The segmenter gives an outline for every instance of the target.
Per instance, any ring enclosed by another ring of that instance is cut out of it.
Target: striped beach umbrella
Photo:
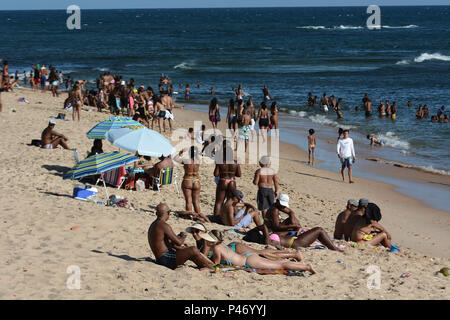
[[[139,160],[139,158],[133,155],[116,152],[106,153],[96,154],[89,157],[83,160],[78,163],[72,168],[64,174],[63,179],[78,179],[86,176],[100,174],[113,169],[124,166],[131,163],[135,162]]]
[[[106,139],[106,133],[111,130],[126,127],[141,128],[145,127],[142,124],[136,121],[129,117],[112,117],[108,119],[99,123],[87,132],[87,137],[90,139]]]

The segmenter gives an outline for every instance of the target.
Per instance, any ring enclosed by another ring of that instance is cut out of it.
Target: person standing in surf
[[[327,97],[326,93],[324,93],[323,96],[320,101],[320,106],[321,106],[323,111],[328,112],[329,108],[329,101]]]

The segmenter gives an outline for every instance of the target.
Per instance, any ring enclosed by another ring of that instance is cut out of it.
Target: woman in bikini
[[[181,151],[178,156],[174,157],[174,160],[182,164],[184,167],[185,172],[181,186],[185,199],[186,204],[185,208],[187,212],[192,212],[192,208],[194,208],[195,215],[206,222],[210,222],[208,218],[201,213],[199,201],[201,186],[199,178],[199,171],[200,163],[201,159],[199,155],[198,148],[192,145],[189,149],[189,159],[182,159],[181,156],[187,149]]]
[[[77,83],[70,92],[69,96],[69,100],[72,106],[73,113],[72,116],[74,122],[75,120],[75,115],[77,114],[78,121],[80,121],[80,111],[82,104],[82,100],[83,100],[82,96],[81,89],[78,83]]]
[[[364,215],[359,217],[352,231],[351,240],[357,242],[363,242],[369,245],[375,246],[380,243],[387,248],[391,248],[391,237],[389,233],[377,222],[381,220],[381,213],[379,207],[375,204],[369,203],[365,211]]]
[[[223,204],[224,200],[230,196],[232,191],[236,189],[236,182],[235,177],[241,177],[241,169],[239,164],[234,160],[233,149],[227,145],[227,141],[224,141],[223,144],[222,152],[216,152],[216,164],[214,172],[214,176],[218,177],[218,181],[216,189],[216,199],[214,209],[214,216],[220,216],[220,210]]]
[[[308,271],[313,274],[317,273],[310,264],[307,265],[302,262],[294,262],[283,260],[270,260],[260,256],[257,252],[250,251],[246,251],[241,254],[237,252],[233,251],[232,247],[227,246],[222,243],[223,239],[220,232],[212,232],[200,234],[200,237],[206,240],[207,245],[211,247],[213,252],[212,258],[211,260],[216,264],[225,264],[231,266],[235,266],[247,268],[267,269],[280,270]]]
[[[161,133],[162,126],[164,128],[164,132],[166,131],[165,120],[166,111],[165,108],[164,104],[162,104],[161,100],[157,95],[153,95],[153,104],[155,112],[155,114],[152,120],[152,130],[154,126],[154,122],[158,121],[159,131]]]
[[[260,131],[262,134],[264,142],[267,133],[266,130],[269,126],[269,110],[268,110],[266,105],[265,102],[262,102],[258,113],[257,120],[259,119],[259,125]]]
[[[214,97],[211,101],[209,107],[209,120],[211,121],[214,132],[214,134],[217,127],[218,117],[219,108],[217,100],[218,99]]]
[[[234,99],[230,99],[228,109],[227,116],[228,128],[230,131],[232,126],[233,127],[233,131],[236,131],[237,115],[236,116],[237,110],[237,109],[235,105]]]
[[[277,130],[278,128],[278,110],[276,101],[274,101],[271,106],[271,114],[270,121],[271,129],[273,129]]]

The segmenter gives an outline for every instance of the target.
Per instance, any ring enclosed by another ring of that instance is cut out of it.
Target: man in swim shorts
[[[263,225],[259,218],[257,209],[253,205],[243,202],[243,193],[238,190],[233,190],[231,193],[231,197],[226,201],[220,212],[220,219],[223,224],[228,226],[232,226],[236,228],[247,228],[254,221],[257,226]]]
[[[258,186],[257,200],[258,206],[258,210],[261,210],[263,220],[267,211],[273,204],[276,197],[278,197],[278,189],[279,191],[278,178],[275,169],[270,168],[270,158],[266,156],[262,156],[259,163],[261,167],[260,169],[256,170],[254,177],[253,184]],[[275,193],[273,188],[275,185]]]
[[[245,144],[245,152],[247,152],[248,148],[250,128],[251,121],[251,117],[248,109],[244,109],[242,117],[242,120],[241,125],[239,129],[239,133],[238,137],[240,140],[244,140]]]
[[[167,223],[171,211],[166,203],[160,203],[156,209],[157,218],[150,226],[148,230],[148,241],[151,249],[156,259],[156,263],[167,267],[173,270],[182,265],[188,260],[192,261],[199,267],[213,269],[213,263],[194,246],[188,247],[184,242],[186,238],[187,234],[183,232],[177,235]]]
[[[60,145],[65,149],[70,149],[66,143],[69,140],[65,136],[53,130],[55,126],[56,123],[54,121],[50,121],[47,128],[44,129],[41,135],[41,147],[45,149],[54,149],[58,147],[58,145]]]
[[[352,179],[352,165],[356,160],[355,152],[354,147],[353,140],[349,136],[349,130],[347,129],[343,131],[344,137],[339,139],[337,145],[337,155],[340,160],[341,164],[341,173],[344,182],[346,177],[344,175],[346,166],[348,169],[349,183],[355,183]]]
[[[334,239],[340,240],[345,238],[344,235],[344,227],[346,223],[351,215],[358,207],[358,201],[354,199],[349,199],[351,200],[348,200],[346,209],[338,215],[337,219],[336,219],[334,235]]]

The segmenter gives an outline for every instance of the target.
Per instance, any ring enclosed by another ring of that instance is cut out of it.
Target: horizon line
[[[173,7],[175,8],[169,7],[143,8],[135,7],[137,8],[93,8],[83,9],[80,7],[83,10],[147,10],[159,10],[161,9],[166,10],[189,9],[261,9],[272,8],[270,9],[279,8],[364,8],[368,6],[363,5],[359,6],[347,5],[349,6],[342,5],[344,6],[269,6],[259,7],[255,6],[247,7],[249,6],[235,7]],[[421,5],[382,5],[379,7],[450,7],[450,5],[436,4],[425,4]],[[0,10],[0,12],[13,11],[53,11],[66,10],[67,8],[62,8],[50,9],[46,8],[40,9],[16,9]]]

